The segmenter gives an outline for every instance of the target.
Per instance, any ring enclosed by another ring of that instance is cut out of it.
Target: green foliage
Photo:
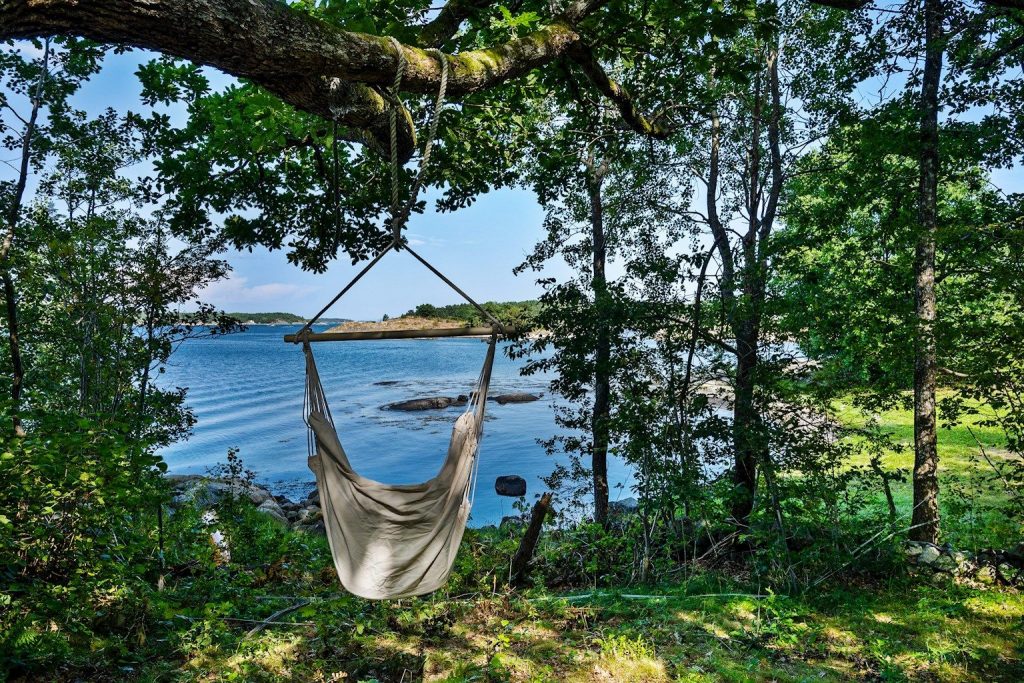
[[[482,307],[504,325],[527,331],[534,327],[534,322],[540,310],[540,302],[533,300],[514,302],[484,302]],[[427,303],[416,306],[404,315],[436,319],[461,321],[470,326],[486,326],[490,321],[474,307],[468,303],[437,306]]]
[[[301,316],[290,313],[277,312],[261,313],[252,313],[230,312],[225,314],[226,316],[237,320],[244,324],[250,321],[256,324],[289,323],[303,323],[307,320]]]
[[[578,53],[445,107],[427,185],[437,189],[437,210],[455,210],[494,188],[529,185],[545,209],[545,236],[519,272],[566,263],[568,276],[541,280],[541,300],[485,304],[505,325],[548,333],[518,342],[529,372],[553,372],[561,434],[543,444],[564,458],[549,478],[559,510],[537,549],[531,599],[499,591],[520,538],[516,527],[467,531],[448,587],[434,596],[386,605],[340,595],[326,539],[293,533],[256,512],[245,496],[227,495],[212,513],[182,505],[167,515],[162,559],[155,519],[166,494],[156,449],[186,435],[193,422],[182,392],[159,389],[152,379],[191,335],[230,332],[238,320],[299,321],[288,314],[223,314],[194,301],[195,292],[228,273],[218,254],[223,247],[285,249],[293,264],[320,271],[337,258],[363,259],[387,243],[388,165],[356,132],[292,109],[248,82],[214,90],[202,68],[162,57],[138,68],[144,113],[84,115],[70,98],[100,64],[100,46],[64,38],[1,50],[3,147],[17,153],[27,138],[32,200],[17,207],[18,179],[0,181],[0,207],[16,246],[2,265],[17,285],[27,383],[23,439],[0,434],[0,676],[203,680],[407,680],[407,671],[465,680],[716,680],[925,677],[940,680],[1021,679],[1018,632],[1024,608],[1012,593],[953,586],[930,588],[908,580],[899,542],[909,513],[909,382],[914,356],[913,265],[918,226],[918,7],[910,4],[876,15],[797,4],[730,2],[607,3],[577,27],[613,86],[671,132],[665,140],[638,139],[619,122],[626,105],[607,101]],[[962,548],[1019,543],[1024,519],[1024,308],[1020,198],[992,191],[988,170],[1018,160],[1021,146],[1020,22],[1010,13],[972,5],[948,5],[941,159],[939,289],[944,534]],[[424,0],[299,0],[290,4],[342,28],[414,41],[435,10]],[[458,32],[440,42],[452,54],[524,36],[549,20],[549,3],[472,4]],[[593,460],[607,449],[635,469],[636,511],[613,510],[606,524],[589,523]],[[893,76],[907,87],[872,111],[850,93]],[[286,622],[248,639],[243,633],[294,597],[312,599]],[[473,307],[422,305],[409,314],[485,324]],[[232,451],[219,474],[245,487],[254,478]],[[420,131],[432,104],[426,95],[404,98]],[[662,595],[620,597],[604,588],[655,587]],[[19,107],[46,104],[32,135]],[[738,455],[752,462],[753,482],[738,482]],[[566,601],[547,591],[554,587],[595,591]],[[740,520],[729,517],[748,496],[754,508]],[[5,334],[0,372],[13,371]],[[152,178],[130,171],[152,162]],[[713,562],[729,573],[702,573]]]
[[[101,421],[49,412],[27,415],[31,428],[27,437],[14,439],[5,430],[0,437],[0,477],[5,483],[0,492],[0,554],[3,564],[3,593],[8,602],[0,612],[0,651],[8,665],[42,671],[61,662],[88,662],[88,642],[114,631],[127,641],[145,634],[144,598],[157,572],[156,512],[167,495],[161,475],[166,466],[133,433],[130,425],[111,420]]]

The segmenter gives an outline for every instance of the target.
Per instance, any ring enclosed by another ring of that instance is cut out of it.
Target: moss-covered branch
[[[217,68],[266,88],[293,106],[367,132],[369,141],[381,149],[387,149],[390,100],[380,93],[393,81],[400,58],[393,42],[386,37],[350,32],[275,0],[0,0],[0,39],[23,38],[57,34],[76,35],[100,41],[149,49]],[[560,17],[531,33],[496,46],[446,56],[449,68],[448,94],[455,97],[497,85],[562,57],[581,41],[573,25],[600,6],[601,0],[580,0],[569,5]],[[402,85],[404,92],[436,92],[442,72],[438,58],[419,47],[402,45],[406,65]],[[403,160],[411,156],[416,144],[411,122],[406,115],[400,130],[400,150]],[[640,122],[633,107],[623,105],[629,95],[616,86],[601,89],[616,101],[622,111],[631,113],[631,123]],[[465,7],[478,6],[477,0],[465,0]],[[453,10],[452,22],[464,14]],[[646,133],[649,126],[633,126]]]

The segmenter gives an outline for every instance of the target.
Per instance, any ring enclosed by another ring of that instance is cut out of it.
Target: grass
[[[218,646],[199,647],[182,662],[160,662],[141,671],[141,680],[206,681],[564,681],[571,682],[920,680],[925,681],[1024,681],[1020,633],[1024,612],[1024,598],[1017,593],[915,584],[904,578],[881,585],[841,587],[805,597],[707,594],[722,587],[722,577],[707,576],[648,592],[662,597],[637,601],[609,591],[579,601],[542,593],[477,595],[464,599],[409,600],[369,607],[363,631],[340,627],[339,615],[359,614],[361,601],[346,597],[314,604],[297,617],[317,626],[277,627],[248,639],[239,636]],[[729,584],[727,593],[738,593],[742,586]]]
[[[523,592],[492,591],[496,576],[504,573],[515,543],[498,531],[467,531],[448,590],[426,598],[372,603],[344,593],[338,585],[326,539],[286,529],[253,511],[242,514],[231,565],[185,564],[183,571],[168,571],[165,590],[143,596],[111,594],[103,604],[104,624],[128,624],[112,631],[96,622],[87,633],[46,621],[31,652],[76,653],[38,667],[20,681],[273,682],[279,681],[411,683],[415,681],[627,682],[722,681],[1024,681],[1024,596],[1012,589],[932,583],[906,575],[896,562],[889,577],[836,582],[792,596],[777,595],[738,575],[694,569],[671,584],[562,594],[539,588]],[[248,629],[301,597],[311,601],[252,636]],[[171,548],[182,548],[178,534],[194,526],[190,515],[181,510],[170,520]]]
[[[1007,457],[1005,436],[999,428],[979,424],[984,416],[971,416],[956,424],[945,423],[940,410],[938,439],[939,473],[971,474],[978,466],[980,455],[978,440],[982,443],[988,452],[999,457]],[[845,424],[858,427],[865,427],[870,419],[874,418],[881,429],[890,435],[895,443],[903,447],[900,451],[890,452],[883,460],[884,466],[896,468],[913,468],[913,445],[914,435],[912,410],[904,408],[894,408],[868,416],[850,401],[839,401],[834,406],[837,418]],[[868,458],[864,456],[852,464],[866,464]]]
[[[993,460],[1017,458],[1008,451],[1004,434],[997,428],[980,424],[984,416],[970,416],[956,424],[945,423],[940,410],[938,441],[940,500],[944,540],[962,549],[976,550],[983,547],[1009,547],[1019,542],[1022,530],[1021,521],[1006,513],[1007,493],[999,486],[992,486],[988,479],[993,470],[981,455],[979,441]],[[881,432],[889,436],[894,447],[881,454],[881,464],[885,470],[904,473],[904,481],[893,483],[892,489],[896,506],[901,518],[910,519],[913,498],[910,474],[913,469],[913,412],[905,408],[894,408],[868,416],[849,401],[839,401],[834,406],[838,420],[850,426],[864,427],[873,419]],[[850,465],[867,466],[870,455],[862,452],[851,458]],[[874,501],[878,506],[885,505],[880,491]]]

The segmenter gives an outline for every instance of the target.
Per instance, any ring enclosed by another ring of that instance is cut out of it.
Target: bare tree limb
[[[419,31],[418,42],[420,46],[439,48],[456,34],[464,21],[480,11],[495,4],[497,0],[449,0],[433,20],[424,25]]]

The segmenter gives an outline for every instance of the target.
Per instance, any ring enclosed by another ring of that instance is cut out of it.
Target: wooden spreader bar
[[[290,343],[297,343],[305,339],[312,342],[400,339],[457,337],[472,336],[488,337],[497,331],[491,327],[459,327],[457,328],[448,328],[393,330],[309,333],[305,335],[293,334],[284,335],[284,341]],[[504,335],[508,335],[511,331],[505,330]]]

